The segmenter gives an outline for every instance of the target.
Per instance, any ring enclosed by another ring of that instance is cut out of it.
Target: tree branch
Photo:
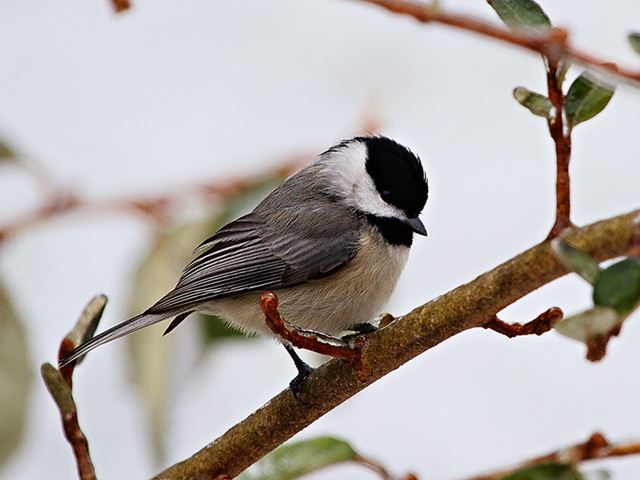
[[[547,32],[539,34],[527,33],[508,29],[488,23],[483,20],[467,15],[452,13],[417,2],[409,0],[359,0],[364,2],[376,5],[394,13],[410,16],[422,23],[437,23],[472,32],[495,39],[539,53],[548,58],[557,61],[565,59],[603,73],[636,86],[640,86],[640,70],[636,70],[618,66],[614,63],[591,54],[574,48],[569,45],[566,31],[559,28],[552,28]]]
[[[188,459],[177,464],[160,473],[154,479],[177,480],[214,478],[218,475],[224,474],[234,477],[266,454],[304,428],[378,379],[396,369],[413,358],[450,337],[471,328],[483,326],[501,310],[532,291],[567,273],[566,269],[556,260],[551,250],[549,241],[545,241],[471,281],[419,307],[368,337],[362,352],[362,365],[357,373],[343,360],[331,360],[320,367],[300,385],[298,396],[303,402],[296,401],[289,389],[283,391],[254,413]],[[600,261],[628,253],[637,232],[640,209],[630,213],[571,231],[567,236],[567,240]]]
[[[282,180],[302,165],[311,156],[303,155],[296,155],[288,158],[281,164],[266,171],[260,171],[249,176],[221,180],[217,179],[175,187],[165,193],[140,197],[135,197],[118,199],[96,200],[84,199],[73,191],[58,189],[44,199],[40,206],[4,225],[0,225],[0,243],[22,231],[48,220],[66,214],[77,212],[96,213],[113,213],[113,212],[142,215],[155,221],[164,221],[174,205],[188,197],[205,198],[226,198],[246,191],[270,178]]]
[[[640,454],[640,443],[636,442],[631,443],[611,444],[601,433],[595,432],[586,441],[528,460],[518,467],[507,469],[492,473],[473,477],[467,480],[499,480],[521,469],[547,463],[558,463],[575,465],[584,461],[623,456]]]

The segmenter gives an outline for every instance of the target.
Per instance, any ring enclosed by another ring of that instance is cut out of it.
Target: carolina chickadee
[[[252,212],[226,225],[195,249],[197,256],[187,265],[175,288],[144,312],[96,336],[71,352],[60,361],[63,366],[101,345],[157,322],[174,317],[165,333],[171,331],[191,313],[201,311],[218,315],[245,332],[270,333],[259,306],[260,294],[266,290],[273,290],[279,298],[279,310],[283,317],[298,327],[334,335],[347,330],[366,331],[393,291],[407,259],[414,233],[428,235],[418,216],[427,201],[428,185],[420,160],[407,148],[386,137],[355,137],[341,142],[320,155],[315,162],[303,168],[270,193]],[[299,370],[292,387],[312,370],[297,355],[289,344],[284,344]]]

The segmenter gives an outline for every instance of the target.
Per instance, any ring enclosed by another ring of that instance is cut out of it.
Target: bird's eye
[[[390,191],[386,190],[385,190],[380,193],[381,197],[385,202],[389,203],[391,199],[392,196]]]

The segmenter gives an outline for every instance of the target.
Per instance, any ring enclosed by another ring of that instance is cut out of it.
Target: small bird
[[[279,311],[287,321],[299,328],[334,335],[347,331],[366,333],[376,328],[370,323],[381,310],[393,291],[407,260],[414,233],[426,236],[427,232],[419,217],[428,198],[428,184],[420,159],[407,148],[384,136],[366,136],[343,141],[319,155],[315,161],[294,174],[272,192],[251,212],[226,225],[195,249],[196,256],[185,268],[175,288],[142,313],[107,330],[74,349],[59,362],[63,366],[101,345],[155,323],[174,318],[164,333],[168,333],[195,311],[218,315],[245,332],[270,334],[258,301],[263,291],[273,291],[279,299]],[[296,353],[290,344],[282,342],[299,370],[291,385],[294,389],[312,370]]]

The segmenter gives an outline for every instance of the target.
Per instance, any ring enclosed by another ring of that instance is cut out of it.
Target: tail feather
[[[73,361],[78,359],[97,347],[145,327],[156,323],[170,317],[172,315],[162,314],[142,314],[125,321],[95,336],[88,341],[74,349],[65,356],[59,362],[59,367],[62,367]]]

